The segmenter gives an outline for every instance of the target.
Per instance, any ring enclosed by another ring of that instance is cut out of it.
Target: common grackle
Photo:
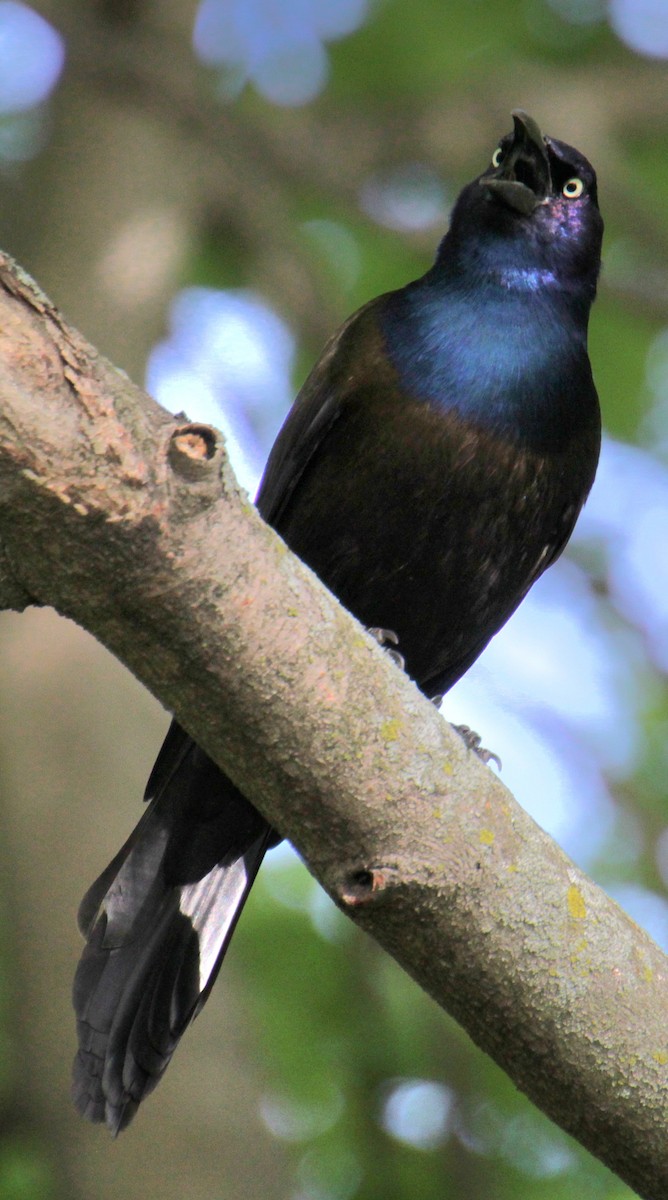
[[[519,111],[485,171],[460,193],[434,264],[423,277],[362,307],[335,335],[306,381],[272,449],[257,498],[260,513],[364,625],[395,633],[406,670],[428,698],[448,691],[513,612],[535,580],[562,552],[593,481],[600,444],[600,413],[586,346],[589,310],[596,292],[602,233],[594,170],[580,152],[541,133],[533,119]],[[87,941],[73,986],[80,1046],[74,1065],[73,1097],[81,1113],[119,1133],[160,1078],[185,1028],[205,1002],[264,853],[279,837],[203,751],[173,721],[147,786],[148,808],[133,834],[82,901],[78,921]]]

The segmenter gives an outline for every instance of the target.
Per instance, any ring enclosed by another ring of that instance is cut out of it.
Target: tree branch
[[[86,344],[11,260],[0,254],[0,607],[49,604],[90,630],[144,682],[279,829],[294,842],[329,894],[429,992],[552,1118],[647,1198],[657,1200],[668,1193],[668,1000],[666,960],[647,935],[579,871],[465,747],[438,713],[259,517],[232,477],[219,435],[208,427],[178,423]]]

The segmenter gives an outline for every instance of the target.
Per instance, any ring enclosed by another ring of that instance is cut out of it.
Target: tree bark
[[[328,893],[444,1007],[540,1107],[648,1200],[668,1195],[668,964],[650,938],[568,860],[363,630],[261,520],[234,480],[215,429],[176,421],[91,348],[9,258],[0,254],[0,608],[47,603],[90,630],[158,697],[300,852]]]

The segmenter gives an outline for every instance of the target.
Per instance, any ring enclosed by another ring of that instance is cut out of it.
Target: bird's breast
[[[498,286],[475,296],[426,288],[394,295],[378,318],[388,357],[397,375],[400,389],[431,407],[443,408],[459,415],[462,420],[522,446],[546,453],[570,442],[573,430],[598,420],[598,403],[591,375],[584,331],[574,326],[549,291],[538,296],[525,289],[514,290]]]
[[[586,446],[577,441],[547,456],[466,419],[453,407],[430,405],[388,385],[356,397],[328,433],[305,473],[279,528],[286,541],[363,623],[396,631],[409,673],[422,685],[436,677],[441,692],[453,682],[508,617],[530,585],[566,541],[594,476],[597,440]]]

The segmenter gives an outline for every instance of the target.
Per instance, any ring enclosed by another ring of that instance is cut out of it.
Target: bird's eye
[[[494,168],[496,168],[500,165],[503,158],[503,151],[501,147],[497,147],[492,156],[491,163]]]
[[[566,181],[562,188],[562,193],[565,198],[570,199],[577,199],[583,194],[585,187],[583,180],[578,177],[573,177]]]

